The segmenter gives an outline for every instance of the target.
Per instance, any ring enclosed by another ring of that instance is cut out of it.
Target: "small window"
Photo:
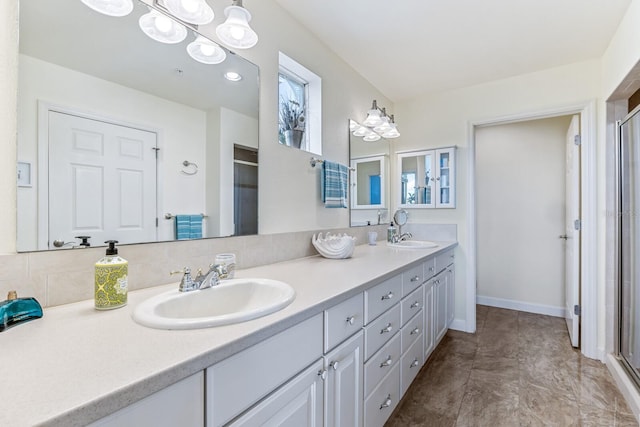
[[[321,138],[321,78],[281,52],[279,58],[279,83],[278,88],[279,109],[279,118],[278,139],[281,144],[322,155]]]

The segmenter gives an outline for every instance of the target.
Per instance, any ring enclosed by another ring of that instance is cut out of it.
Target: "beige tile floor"
[[[424,367],[387,423],[385,427],[416,426],[492,426],[639,426],[604,364],[584,357],[571,347],[563,319],[478,305],[477,310],[477,334],[449,331]]]

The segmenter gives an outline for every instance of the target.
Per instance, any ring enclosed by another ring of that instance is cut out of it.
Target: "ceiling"
[[[606,49],[631,0],[339,0],[306,1],[294,0],[275,0],[285,9],[391,100],[397,102],[414,98],[425,94],[457,88],[600,57]]]

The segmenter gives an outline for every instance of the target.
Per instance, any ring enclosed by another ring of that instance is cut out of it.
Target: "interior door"
[[[579,115],[574,115],[571,120],[566,139],[566,169],[565,192],[566,199],[565,234],[561,236],[565,241],[565,286],[566,298],[565,316],[572,347],[579,347],[580,325],[579,307],[580,303],[580,207],[580,146],[579,142],[580,134],[580,122]]]
[[[53,240],[77,241],[76,236],[83,235],[90,236],[92,245],[102,245],[105,240],[114,239],[124,243],[156,240],[156,145],[157,137],[155,133],[49,110],[49,248],[54,249]]]

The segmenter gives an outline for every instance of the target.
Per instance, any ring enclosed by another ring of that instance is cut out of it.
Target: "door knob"
[[[566,235],[562,235],[558,236],[560,239],[567,240],[569,238],[568,235],[564,234]]]

